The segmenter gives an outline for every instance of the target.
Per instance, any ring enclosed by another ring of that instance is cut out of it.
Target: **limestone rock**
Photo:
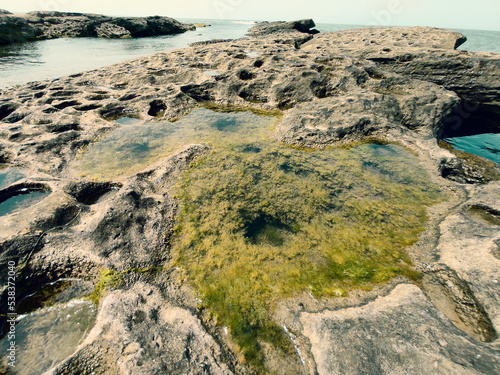
[[[449,373],[458,374],[469,374],[473,373],[494,374],[500,370],[500,360],[496,351],[471,339],[452,325],[441,315],[416,286],[405,284],[397,286],[388,296],[382,297],[363,306],[334,311],[325,311],[321,313],[304,313],[301,317],[304,333],[309,339],[312,346],[311,350],[317,365],[318,374],[385,374],[392,373],[437,374]]]
[[[229,375],[233,373],[223,361],[223,355],[217,343],[204,329],[200,321],[191,311],[171,304],[161,293],[159,289],[138,281],[127,291],[118,290],[111,293],[102,301],[96,324],[79,351],[72,357],[52,371],[52,374],[85,373],[92,363],[96,373],[118,373],[141,374],[165,373],[172,374],[195,374],[204,373]]]
[[[108,38],[127,38],[131,37],[131,32],[122,27],[115,25],[111,23],[107,22],[105,22],[96,27],[95,30],[97,34],[97,37]]]
[[[321,50],[326,53],[354,55],[374,62],[383,69],[416,79],[435,83],[455,92],[464,102],[446,119],[447,125],[444,130],[446,136],[464,135],[485,132],[497,132],[500,121],[500,79],[498,73],[500,66],[498,55],[490,53],[476,53],[454,50],[466,41],[466,37],[460,33],[426,27],[413,27],[409,28],[374,28],[350,30],[320,34],[302,46],[303,50]]]
[[[0,45],[5,45],[22,42],[32,40],[41,35],[41,31],[37,27],[30,25],[26,19],[12,15],[9,13],[0,13]]]
[[[169,17],[108,17],[103,15],[68,12],[37,11],[26,14],[10,15],[0,15],[0,44],[7,44],[38,39],[47,39],[63,37],[102,37],[106,38],[141,37],[176,34],[195,29],[195,25],[182,23]]]
[[[287,22],[282,21],[274,22],[262,22],[257,24],[253,26],[249,29],[249,35],[254,36],[261,36],[270,34],[278,32],[297,31],[308,34],[316,34],[320,31],[313,29],[316,25],[312,19],[304,19],[302,20],[293,21]]]
[[[405,128],[436,136],[444,124],[442,119],[452,112],[460,100],[455,95],[427,83],[397,78],[388,79],[368,84],[372,91],[368,92],[361,91],[345,96],[327,98],[313,103],[302,103],[286,113],[283,120],[277,128],[276,136],[282,142],[299,146],[322,147],[357,141],[364,137],[384,137],[396,130],[405,132]]]

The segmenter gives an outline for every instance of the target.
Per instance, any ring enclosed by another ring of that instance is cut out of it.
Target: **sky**
[[[15,12],[26,12],[34,10],[49,10],[87,12],[118,16],[141,16],[158,15],[176,18],[224,19],[241,20],[266,20],[270,21],[312,18],[317,23],[396,26],[430,26],[448,28],[487,30],[500,30],[500,0],[331,0],[173,0],[134,0],[130,1],[122,0],[0,0],[0,8]]]

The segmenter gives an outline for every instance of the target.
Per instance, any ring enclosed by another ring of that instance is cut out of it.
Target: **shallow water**
[[[203,142],[214,144],[251,141],[268,138],[271,134],[271,128],[277,118],[271,117],[258,116],[249,112],[218,112],[203,108],[197,108],[177,122],[149,122],[126,125],[110,133],[101,140],[90,146],[86,152],[79,156],[73,166],[80,173],[88,177],[104,179],[110,179],[140,171],[149,165],[173,153],[187,144]]]
[[[18,316],[15,333],[16,351],[16,367],[10,370],[12,374],[25,375],[41,374],[60,362],[73,353],[84,340],[94,324],[97,313],[97,308],[92,302],[84,300],[74,300],[67,303],[37,310],[32,313]],[[0,353],[6,353],[9,346],[8,335],[0,343]]]
[[[450,144],[456,149],[477,155],[488,159],[500,164],[500,134],[495,134],[490,133],[486,134],[482,134],[463,137],[448,138],[443,140]]]
[[[0,169],[0,189],[3,189],[16,182],[26,177],[27,177],[27,173],[25,171],[14,168],[8,168],[4,169]]]
[[[49,195],[51,193],[47,191],[32,191],[25,194],[20,194],[7,199],[0,204],[0,216],[4,216],[27,208],[39,202]]]
[[[122,117],[114,121],[122,125],[131,125],[136,124],[141,122],[141,120],[136,118],[126,117]]]

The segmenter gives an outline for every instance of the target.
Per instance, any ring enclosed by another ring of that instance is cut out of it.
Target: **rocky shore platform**
[[[46,11],[36,11],[25,14],[13,14],[4,10],[0,10],[0,45],[8,45],[21,42],[68,37],[130,38],[177,34],[196,29],[195,25],[182,23],[172,18],[156,16],[146,17],[112,17],[96,14],[91,14],[68,12]]]
[[[0,189],[1,203],[21,191],[44,191],[51,194],[29,208],[0,217],[0,268],[17,265],[17,299],[35,292],[42,285],[67,277],[93,282],[99,309],[94,327],[73,354],[47,371],[51,374],[253,374],[258,372],[285,374],[500,374],[500,169],[498,164],[439,145],[445,135],[500,131],[500,55],[455,50],[466,38],[459,33],[427,27],[357,29],[330,33],[309,32],[315,24],[309,20],[288,24],[260,24],[244,39],[197,44],[184,49],[160,53],[58,79],[0,90],[0,161],[2,169],[23,171],[23,178]],[[176,267],[170,263],[179,202],[174,189],[182,175],[214,149],[207,143],[188,144],[139,172],[106,180],[83,177],[73,165],[81,154],[115,130],[127,127],[114,120],[126,117],[138,119],[147,124],[183,119],[193,109],[206,105],[281,114],[272,134],[275,141],[299,150],[345,147],[370,142],[397,144],[411,151],[436,185],[445,192],[447,200],[428,208],[425,230],[407,252],[419,277],[410,279],[400,276],[344,296],[324,299],[305,292],[278,302],[272,319],[288,336],[295,350],[287,353],[262,345],[264,370],[251,367],[225,328],[204,311],[192,286],[178,280]],[[56,32],[58,15],[29,15],[50,25],[44,35]],[[8,306],[8,272],[1,272],[1,306]]]

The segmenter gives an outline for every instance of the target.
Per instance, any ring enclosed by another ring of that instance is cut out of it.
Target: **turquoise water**
[[[18,169],[12,168],[5,168],[7,169],[0,170],[0,189],[3,189],[7,187],[15,182],[20,180],[26,177],[27,176],[26,172],[23,171]]]
[[[0,204],[0,216],[4,216],[12,213],[29,207],[37,203],[43,199],[50,194],[50,192],[42,191],[32,191],[25,194],[20,194],[7,199]]]
[[[470,136],[443,139],[448,143],[452,145],[455,149],[481,156],[500,164],[500,134],[493,134],[489,133],[487,134],[482,134]]]

